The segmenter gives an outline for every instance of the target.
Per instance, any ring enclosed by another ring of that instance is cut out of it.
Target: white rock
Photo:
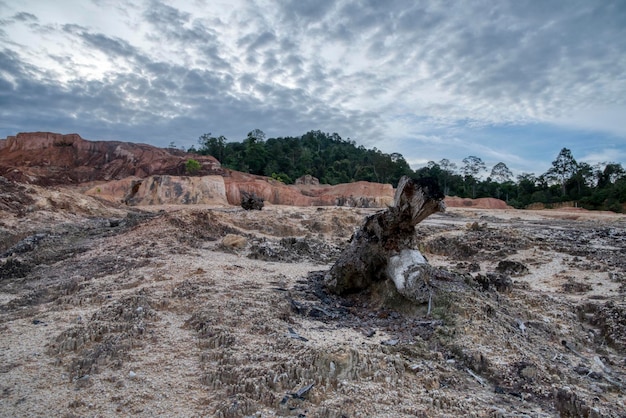
[[[418,264],[425,264],[428,262],[418,250],[404,249],[397,255],[390,258],[388,263],[387,272],[394,282],[398,291],[402,291],[409,285],[409,281],[415,281],[415,277],[411,277],[411,269]]]
[[[429,283],[430,270],[430,266],[427,261],[418,250],[413,250],[407,249],[402,251],[397,255],[393,256],[389,260],[386,272],[388,276],[392,279],[399,293],[409,299],[419,303],[424,303],[428,301],[431,296],[431,291]]]

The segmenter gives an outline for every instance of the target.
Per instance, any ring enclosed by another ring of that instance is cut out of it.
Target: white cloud
[[[604,132],[617,136],[616,140],[626,144],[626,103],[612,105],[593,105],[571,110],[568,114],[554,120],[555,123],[569,127],[582,129],[590,131]]]
[[[383,150],[403,152],[409,161],[439,160],[454,152],[482,153],[485,158],[527,166],[529,160],[546,160],[514,143],[482,139],[477,132],[492,127],[555,124],[573,131],[591,131],[614,136],[616,154],[624,156],[626,100],[626,44],[617,40],[626,39],[625,6],[620,0],[596,2],[582,0],[529,3],[515,1],[429,2],[391,0],[387,2],[327,1],[310,4],[301,1],[229,0],[178,2],[105,0],[56,2],[25,0],[0,9],[3,49],[9,62],[0,63],[0,80],[13,87],[1,96],[0,115],[14,124],[1,127],[7,136],[16,133],[10,130],[34,130],[53,119],[61,132],[88,129],[84,136],[98,135],[93,126],[107,125],[107,135],[141,137],[143,131],[157,125],[156,140],[166,143],[183,135],[198,136],[208,130],[239,140],[251,128],[260,128],[270,135],[299,135],[312,128],[337,133]],[[49,110],[53,99],[65,105]]]
[[[620,162],[626,161],[626,153],[623,149],[611,148],[601,149],[592,152],[581,157],[580,160],[586,162],[591,165],[606,163],[616,162]]]

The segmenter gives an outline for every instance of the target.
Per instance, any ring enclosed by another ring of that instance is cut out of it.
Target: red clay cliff
[[[75,134],[66,135],[47,132],[34,132],[30,133],[20,133],[0,141],[0,175],[12,180],[39,185],[75,184],[93,181],[121,179],[130,176],[143,177],[156,174],[185,175],[185,163],[190,157],[202,163],[199,174],[221,174],[221,167],[219,162],[211,156],[201,156],[188,154],[180,150],[159,148],[151,145],[114,141],[88,141]]]

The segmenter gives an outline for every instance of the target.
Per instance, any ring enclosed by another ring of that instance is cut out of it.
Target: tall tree
[[[449,160],[445,158],[441,160],[438,163],[442,170],[446,171],[448,174],[453,175],[455,174],[457,167],[457,165]]]
[[[440,160],[438,164],[441,169],[441,177],[444,195],[450,195],[450,187],[452,179],[456,172],[457,166],[456,164],[452,162],[448,159],[444,158],[445,159]]]
[[[593,168],[587,162],[582,162],[578,163],[576,172],[569,178],[569,183],[575,184],[576,191],[575,196],[571,196],[576,199],[580,199],[583,194],[583,189],[593,186],[594,181],[594,177]],[[571,190],[572,188],[571,184],[569,190]]]
[[[261,175],[265,173],[265,168],[267,161],[267,152],[265,146],[265,133],[259,129],[254,129],[247,134],[247,138],[244,140],[245,152],[244,150],[245,162],[250,173]]]
[[[262,130],[258,129],[254,129],[248,133],[247,136],[247,140],[251,141],[252,142],[264,142],[266,137],[265,133]]]
[[[594,173],[597,178],[597,188],[603,188],[611,184],[615,183],[617,179],[625,175],[626,173],[624,169],[620,164],[611,162],[609,163],[601,163],[596,165]]]
[[[517,176],[518,192],[518,200],[522,206],[527,205],[531,203],[531,198],[532,194],[536,191],[537,177],[532,173],[522,173]]]
[[[476,179],[479,173],[486,170],[486,166],[482,159],[478,157],[474,156],[468,156],[461,161],[465,164],[464,165],[461,170],[465,176],[470,176]]]
[[[476,185],[478,178],[479,173],[486,170],[486,166],[482,159],[478,157],[474,156],[468,156],[461,161],[465,164],[461,169],[465,177],[467,183],[471,184],[472,188],[472,198],[476,198]]]
[[[545,174],[546,178],[561,185],[562,196],[566,196],[566,184],[569,179],[576,174],[578,168],[578,164],[574,158],[570,150],[566,148],[562,148],[556,159],[552,162],[552,166]]]
[[[390,182],[394,185],[398,183],[399,179],[403,176],[413,176],[413,171],[402,155],[403,154],[397,153],[391,153],[390,157],[393,164],[393,173]]]
[[[490,176],[493,181],[500,183],[505,183],[510,181],[513,177],[511,170],[507,167],[505,163],[499,162],[492,168]]]

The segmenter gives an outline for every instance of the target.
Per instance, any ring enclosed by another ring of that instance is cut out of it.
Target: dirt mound
[[[504,201],[498,199],[492,198],[480,198],[476,199],[462,198],[451,196],[447,196],[445,199],[445,203],[447,207],[465,207],[469,208],[490,209],[512,209],[512,207],[507,205]]]
[[[35,202],[35,198],[33,196],[36,192],[31,188],[29,188],[22,184],[10,181],[4,177],[0,177],[0,212],[15,214],[22,214],[29,206]]]
[[[43,230],[48,231],[50,225],[58,224],[66,220],[74,220],[78,217],[84,216],[93,217],[125,217],[128,211],[121,211],[104,202],[85,196],[78,192],[61,188],[55,189],[17,183],[0,176],[0,253],[5,251],[19,241],[35,235]]]

